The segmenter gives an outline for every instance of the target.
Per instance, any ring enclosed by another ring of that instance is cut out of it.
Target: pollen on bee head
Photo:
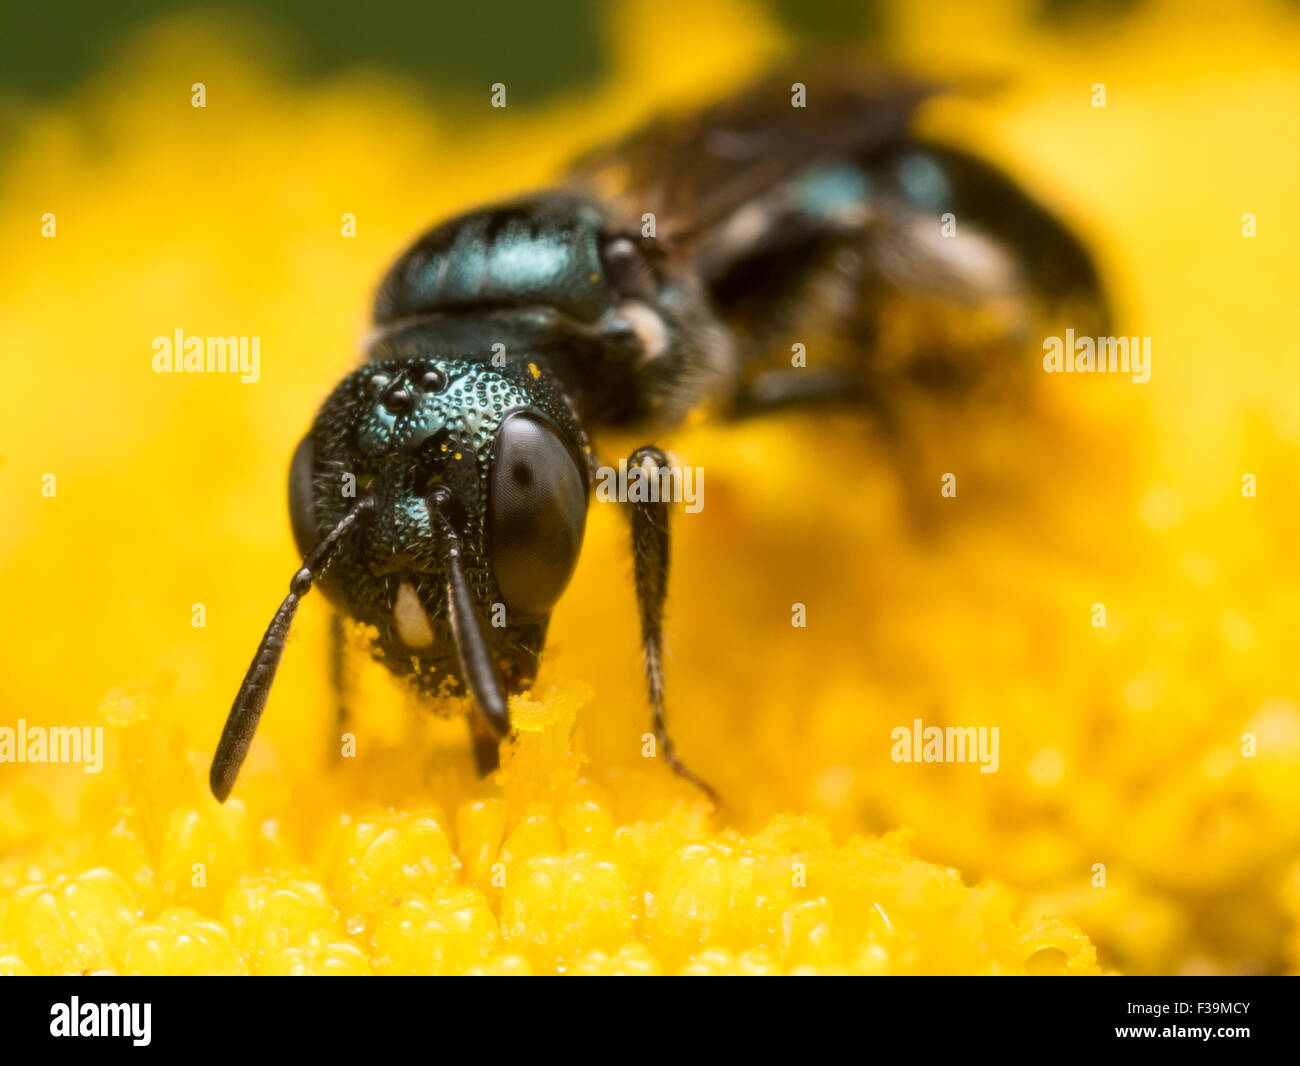
[[[540,378],[541,372],[538,366],[534,363],[530,362],[528,365],[529,370],[534,379]]]

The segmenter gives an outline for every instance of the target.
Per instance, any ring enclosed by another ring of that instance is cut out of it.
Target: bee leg
[[[485,777],[498,769],[500,764],[500,739],[487,724],[481,715],[475,713],[468,717],[476,765],[480,777]]]
[[[646,679],[653,716],[653,726],[658,750],[671,769],[705,793],[716,807],[721,805],[714,789],[688,769],[676,755],[674,745],[666,730],[664,709],[663,652],[662,622],[668,582],[670,558],[669,501],[635,501],[630,503],[635,586],[640,618]],[[628,459],[628,469],[644,468],[655,478],[668,462],[662,451],[652,446],[642,446]]]
[[[772,369],[758,375],[735,394],[724,416],[733,421],[783,412],[835,408],[861,413],[869,417],[887,441],[897,442],[901,433],[896,403],[891,403],[874,388],[841,369]]]
[[[335,728],[330,748],[330,762],[338,764],[342,758],[343,737],[349,730],[351,719],[350,703],[352,695],[347,660],[347,642],[343,616],[339,611],[333,611],[331,622],[331,689],[334,705]]]
[[[757,375],[737,392],[727,413],[729,419],[741,419],[788,409],[824,405],[861,403],[864,397],[861,386],[852,374],[838,369],[792,368],[766,371]]]

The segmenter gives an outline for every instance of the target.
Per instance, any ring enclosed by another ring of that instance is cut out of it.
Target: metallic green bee
[[[299,600],[317,583],[337,610],[377,629],[376,656],[430,691],[469,691],[478,710],[472,725],[479,768],[488,772],[510,727],[507,697],[532,683],[552,610],[575,569],[598,465],[587,434],[613,428],[665,432],[699,407],[732,419],[815,402],[851,403],[882,414],[902,390],[961,393],[1015,362],[1041,313],[1066,306],[1104,314],[1096,270],[1078,239],[999,170],[963,152],[921,142],[908,133],[915,109],[933,90],[891,75],[807,75],[805,107],[792,106],[789,79],[768,81],[694,116],[664,121],[581,161],[557,190],[464,214],[429,231],[402,255],[380,284],[366,361],[330,394],[291,462],[289,494],[293,532],[304,558],[235,698],[211,768],[212,793],[227,799],[257,727]],[[674,770],[708,790],[679,760],[665,729],[661,624],[669,566],[668,500],[627,503],[650,708],[661,754]],[[669,464],[664,452],[649,444],[629,456],[629,467],[653,473]],[[792,342],[817,353],[805,366],[790,364]],[[343,632],[336,613],[336,664]]]

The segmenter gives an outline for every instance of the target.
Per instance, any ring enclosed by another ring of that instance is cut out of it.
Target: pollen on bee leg
[[[394,608],[394,617],[400,637],[407,646],[413,648],[427,648],[433,644],[433,631],[427,614],[420,603],[414,588],[409,582],[403,581],[399,586]]]

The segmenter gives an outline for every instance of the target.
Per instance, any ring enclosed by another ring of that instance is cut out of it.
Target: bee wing
[[[711,310],[741,340],[742,374],[761,371],[784,337],[822,335],[825,350],[839,337],[855,373],[892,380],[979,381],[983,366],[999,367],[1039,334],[1041,323],[1063,317],[1072,325],[1106,321],[1105,297],[1092,256],[1067,225],[1003,170],[972,155],[918,140],[910,130],[917,107],[928,98],[952,89],[981,92],[999,83],[930,84],[889,71],[814,59],[694,114],[660,120],[624,141],[580,158],[571,177],[613,208],[611,223],[631,237],[647,213],[655,215],[654,239],[639,242],[661,277],[688,274],[705,289]],[[950,240],[940,226],[948,211],[959,221],[961,240]]]
[[[811,165],[835,157],[863,158],[901,138],[917,105],[942,87],[910,80],[897,73],[831,64],[831,74],[824,59],[797,66],[692,115],[663,117],[623,141],[596,150],[579,159],[570,173],[575,183],[591,187],[605,199],[617,203],[631,219],[654,214],[657,237],[675,244],[689,244],[731,213]],[[804,86],[802,101],[795,95],[799,85]]]

